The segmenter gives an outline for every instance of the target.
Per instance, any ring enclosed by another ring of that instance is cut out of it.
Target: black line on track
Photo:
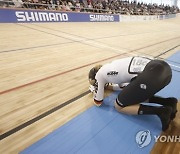
[[[46,117],[51,114],[65,106],[72,103],[77,100],[81,98],[90,93],[89,89],[88,91],[84,92],[81,94],[61,104],[55,107],[44,113],[43,113],[40,115],[20,125],[12,129],[7,132],[3,133],[5,134],[0,135],[0,140],[2,140],[7,137],[15,133],[28,126],[38,121],[39,120],[44,118],[45,117]]]
[[[91,40],[90,38],[85,37],[73,34],[65,32],[58,30],[46,27],[38,25],[34,25],[34,26],[46,29],[54,31],[59,32],[73,36],[80,37],[78,38],[83,38],[89,40]],[[92,41],[93,40],[95,39],[92,39]]]
[[[64,38],[64,39],[72,41],[72,42],[69,43],[79,43],[84,44],[91,47],[100,48],[101,50],[101,47],[98,47],[94,45],[86,43],[81,40],[77,41],[76,40],[65,37],[51,33],[41,30],[27,26],[18,24],[17,25],[31,29],[37,31],[47,34],[55,36],[60,38]],[[95,39],[86,39],[83,41],[93,40]]]
[[[16,49],[8,50],[0,51],[0,53],[10,52],[17,51],[25,50],[32,49],[40,48],[47,47],[55,46],[64,44],[75,43],[71,41],[72,42],[67,42],[54,44],[44,45],[31,47],[25,48]]]
[[[171,48],[156,56],[155,57],[155,58],[159,58],[164,60],[166,59],[159,57],[161,56],[176,48],[180,46],[180,45],[176,45],[178,46],[175,46]],[[171,62],[172,62],[176,64],[180,64],[180,63],[175,61],[169,60],[165,60]],[[180,72],[180,70],[178,70],[171,68],[173,71]]]
[[[165,51],[162,53],[156,56],[154,56],[150,54],[140,52],[136,51],[136,53],[141,54],[142,54],[156,58],[157,58],[168,61],[169,62],[171,62],[175,64],[180,64],[180,62],[175,61],[166,59],[161,57],[159,57],[170,51],[180,46],[180,44],[178,45],[177,45],[171,48],[166,51]],[[176,71],[176,70],[175,69],[175,71]]]
[[[48,29],[50,30],[59,32],[73,36],[80,37],[78,38],[82,38],[86,39],[84,41],[96,40],[110,38],[122,36],[126,36],[137,35],[146,34],[144,33],[130,34],[126,35],[128,34],[118,35],[105,37],[95,38],[88,38],[81,36],[73,34],[72,34],[58,30],[53,29],[42,26],[36,25],[34,25],[41,28]],[[56,43],[58,44],[45,45],[32,47],[26,48],[15,49],[9,50],[0,51],[0,53],[10,52],[22,50],[33,49],[37,48],[46,47],[57,45],[72,43],[77,42],[83,43],[81,41],[77,41],[71,40],[73,42]],[[19,24],[16,25],[21,26],[23,26],[27,28],[42,32],[53,35],[54,34],[50,33],[40,30],[30,27]],[[60,37],[62,36],[56,35],[54,35]],[[67,38],[63,37],[66,39],[69,39]],[[148,31],[147,33],[149,33]]]
[[[17,25],[28,28],[29,29],[30,29],[41,32],[47,34],[58,37],[70,40],[74,42],[77,42],[72,39],[61,36],[51,33],[41,30],[31,27],[25,25],[19,24],[17,24]]]
[[[176,45],[178,46],[175,46],[171,48],[166,51],[165,51],[162,53],[156,56],[155,57],[155,58],[159,57],[163,55],[176,48],[180,46],[180,45]]]
[[[21,50],[31,49],[45,47],[56,45],[65,44],[78,42],[92,47],[100,48],[101,47],[94,46],[84,42],[80,41],[75,41],[75,40],[64,37],[51,33],[49,33],[45,31],[34,28],[20,24],[17,24],[17,25],[25,27],[31,29],[42,32],[47,34],[52,35],[66,39],[71,41],[73,42],[67,42],[56,44],[49,45],[39,46],[32,47],[26,48],[16,49],[12,50],[0,51],[0,53],[9,52]],[[73,36],[80,37],[78,38],[82,38],[86,39],[84,41],[92,40],[101,39],[105,38],[118,37],[118,36],[105,37],[99,38],[90,39],[85,37],[83,37],[76,35],[61,31],[57,30],[56,30],[42,26],[36,25],[35,26],[47,29],[54,31],[56,31],[66,34]],[[177,48],[179,46],[180,46],[180,45],[179,45],[176,46],[154,57],[156,58],[168,52],[173,49]],[[141,52],[137,52],[136,48],[135,50],[132,50],[128,51],[131,53],[133,51],[133,52],[135,51],[138,53],[139,53]],[[174,61],[170,61],[178,64],[180,64]],[[129,34],[131,35],[135,35],[137,34]],[[119,35],[122,36],[127,36],[125,35]],[[137,35],[138,35],[142,33],[138,33]],[[153,55],[148,55],[150,56],[151,56]],[[152,46],[151,44],[150,46]],[[129,50],[128,48],[127,50]],[[147,55],[149,54],[145,54]],[[161,59],[163,59],[162,57]]]
[[[52,35],[62,38],[72,41],[73,42],[67,42],[56,44],[48,45],[38,46],[26,48],[16,49],[12,50],[0,51],[0,53],[9,52],[21,50],[31,49],[45,47],[56,45],[65,44],[78,42],[92,47],[100,48],[101,47],[94,46],[84,42],[80,41],[75,41],[75,40],[64,37],[51,33],[41,30],[27,26],[21,24],[17,24],[17,25],[31,29],[41,32],[51,35]],[[125,35],[120,35],[107,37],[97,38],[91,39],[84,37],[73,34],[72,34],[65,32],[49,28],[42,26],[36,25],[34,26],[38,27],[51,30],[54,31],[56,31],[66,34],[73,36],[80,37],[78,38],[82,38],[86,39],[83,41],[94,40],[108,38],[116,37],[121,36],[127,36]],[[180,45],[179,45],[176,46],[164,52],[159,55],[155,56],[155,58],[156,58],[168,52],[173,49],[178,47],[179,46],[180,46]],[[136,35],[145,34],[143,33],[139,33],[135,34],[129,34],[132,35]],[[137,50],[130,50],[129,52],[135,51],[138,53],[139,53],[141,52],[137,52]],[[161,32],[159,31],[158,31],[156,32]],[[153,56],[151,55],[150,55],[148,56]],[[178,63],[176,62],[175,62],[173,63]],[[147,33],[149,33],[148,31]],[[163,59],[162,57],[161,59]],[[173,62],[172,60],[171,62]]]
[[[122,34],[110,36],[95,38],[89,38],[81,36],[74,34],[69,33],[62,31],[46,27],[35,24],[34,26],[42,28],[47,29],[54,31],[60,32],[66,34],[74,36],[81,38],[83,38],[89,40],[94,40],[105,39],[117,37],[128,36],[133,36],[145,34],[149,34],[162,32],[164,31],[159,31],[145,32],[138,33],[126,34]],[[171,29],[170,31],[172,31]]]
[[[150,33],[152,32],[141,33],[131,34],[125,35],[127,34],[121,35],[113,36],[98,38],[90,39],[85,37],[69,33],[54,29],[45,27],[44,26],[36,25],[34,26],[38,27],[51,30],[54,31],[60,32],[66,34],[73,36],[80,37],[78,38],[83,38],[86,40],[84,41],[91,40],[95,40],[109,38],[123,36],[138,35],[149,33]],[[175,46],[160,54],[154,57],[155,58],[159,58],[165,60],[164,58],[160,58],[161,55],[163,55],[168,52],[180,46],[180,45],[176,45],[178,46]],[[175,64],[180,64],[180,63],[176,62],[177,61],[167,60],[170,62],[177,63]],[[156,32],[162,32],[160,31],[153,31]],[[173,70],[178,72],[180,71],[177,70]],[[151,56],[153,55],[148,55]],[[80,43],[82,43],[81,41]],[[86,44],[85,42],[84,44]]]

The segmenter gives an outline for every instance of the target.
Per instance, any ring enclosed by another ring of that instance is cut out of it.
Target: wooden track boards
[[[103,64],[118,58],[135,55],[142,55],[157,56],[161,54],[160,58],[167,58],[175,52],[180,50],[180,18],[161,21],[122,23],[67,23],[35,24],[0,24],[0,97],[0,134],[3,134],[55,107],[87,91],[88,89],[87,75],[90,68],[99,63]],[[88,108],[92,106],[92,97],[90,93],[66,106],[9,136],[0,141],[0,153],[17,153],[21,151],[43,137]],[[168,145],[170,147],[162,153],[168,153],[168,149],[178,149],[180,145],[173,145],[169,144],[165,145],[160,144],[156,144],[152,152],[153,153],[159,152],[163,148]],[[175,132],[166,132],[169,133],[175,133],[180,126],[179,122],[176,119],[174,127],[176,127]],[[178,119],[180,117],[178,113]]]

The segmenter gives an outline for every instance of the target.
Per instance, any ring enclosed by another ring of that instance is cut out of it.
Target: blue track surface
[[[155,142],[153,135],[160,135],[161,131],[161,124],[159,119],[155,116],[132,116],[119,113],[113,108],[113,103],[117,96],[119,92],[113,92],[109,97],[105,98],[103,106],[99,107],[92,107],[87,110],[56,130],[34,144],[20,153],[25,154],[29,154],[27,153],[36,154],[70,154],[74,153],[83,154],[127,154],[149,154]],[[173,71],[173,78],[171,83],[164,89],[157,94],[164,96],[174,96],[180,98],[180,72]],[[150,131],[150,136],[143,136],[148,138],[148,140],[141,137],[137,138],[139,142],[137,145],[136,139],[136,134],[140,131]],[[178,52],[168,59],[174,61],[179,62],[180,58],[180,52]],[[175,63],[167,61],[169,63],[180,67],[180,64]],[[180,68],[174,67],[172,66],[173,69],[180,71]],[[139,148],[141,142],[145,146],[143,147]]]

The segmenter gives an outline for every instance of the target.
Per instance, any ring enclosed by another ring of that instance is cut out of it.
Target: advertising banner
[[[68,12],[49,11],[45,10],[35,10],[17,9],[6,9],[0,8],[0,23],[22,23],[41,22],[119,22],[119,15],[104,14],[92,13],[86,13]]]

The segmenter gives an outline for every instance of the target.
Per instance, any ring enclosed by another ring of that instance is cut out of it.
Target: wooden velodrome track
[[[14,153],[18,153],[70,120],[93,105],[92,95],[88,93],[88,86],[87,75],[90,68],[99,63],[103,64],[118,58],[135,55],[145,55],[158,56],[165,59],[180,49],[180,17],[175,17],[177,18],[158,21],[122,23],[65,23],[31,24],[0,24],[0,133],[1,137],[0,144],[0,154]],[[152,151],[153,154],[158,153],[179,153],[180,149],[179,143],[156,143]],[[179,112],[171,127],[172,129],[167,130],[164,134],[180,135],[180,115]]]

